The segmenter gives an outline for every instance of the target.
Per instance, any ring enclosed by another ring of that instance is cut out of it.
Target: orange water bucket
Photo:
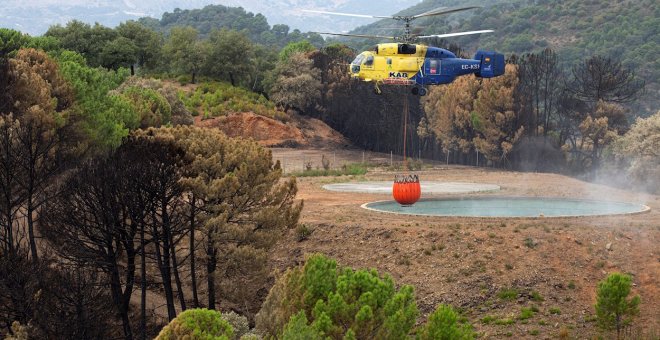
[[[394,181],[392,194],[394,199],[400,204],[404,206],[408,206],[412,205],[418,201],[421,195],[421,188],[418,176],[416,175],[396,175]]]

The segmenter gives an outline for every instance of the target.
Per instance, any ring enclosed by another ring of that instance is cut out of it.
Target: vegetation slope
[[[490,1],[484,3],[449,0],[426,0],[398,14],[408,15],[421,13],[437,7],[478,5],[482,8],[455,15],[422,19],[415,23],[423,28],[422,33],[428,34],[485,29],[494,29],[495,33],[485,35],[456,38],[450,40],[467,50],[490,49],[507,54],[535,53],[549,47],[557,52],[564,67],[569,68],[580,60],[596,55],[612,58],[621,61],[623,65],[632,69],[647,81],[647,94],[643,101],[646,114],[651,113],[658,103],[657,94],[660,88],[657,80],[660,76],[660,20],[660,8],[654,0],[635,1],[629,0],[608,1],[596,0],[582,1],[572,0],[556,1],[538,0]],[[391,20],[383,20],[358,28],[353,32],[374,34],[393,33],[384,29],[392,26]]]

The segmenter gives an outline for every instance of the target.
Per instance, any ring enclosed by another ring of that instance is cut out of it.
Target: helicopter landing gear
[[[378,82],[376,82],[374,88],[374,93],[377,95],[381,95],[382,93],[382,91],[379,86]]]
[[[428,93],[427,92],[426,88],[417,86],[416,86],[412,88],[411,92],[413,95],[424,96]]]

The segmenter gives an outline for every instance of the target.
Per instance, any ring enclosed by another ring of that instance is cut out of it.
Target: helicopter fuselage
[[[450,83],[459,76],[469,74],[474,74],[479,77],[490,78],[504,74],[504,56],[498,53],[478,51],[473,59],[467,59],[457,58],[455,54],[445,49],[418,44],[394,43],[378,44],[373,50],[361,52],[349,66],[349,71],[352,77],[365,81],[389,85],[417,85],[421,86],[445,84]]]

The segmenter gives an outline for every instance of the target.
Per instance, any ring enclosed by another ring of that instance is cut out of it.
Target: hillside
[[[228,7],[221,5],[208,5],[201,9],[181,10],[177,9],[173,12],[165,12],[160,19],[148,17],[139,18],[138,22],[155,31],[167,34],[173,27],[190,26],[195,28],[204,37],[216,29],[227,29],[246,32],[250,39],[254,42],[281,47],[292,41],[297,41],[306,38],[319,46],[323,44],[323,40],[318,34],[302,33],[298,30],[290,32],[290,27],[286,25],[275,25],[271,27],[264,15],[251,13],[240,7]]]
[[[422,33],[439,33],[485,29],[495,29],[495,33],[474,37],[455,38],[450,41],[460,45],[470,53],[479,48],[498,50],[508,55],[536,52],[548,47],[557,51],[566,69],[593,55],[607,56],[619,60],[647,81],[646,109],[649,113],[658,107],[658,91],[660,87],[657,80],[660,75],[660,26],[660,8],[654,0],[637,1],[623,0],[615,2],[598,0],[583,1],[569,0],[554,2],[541,0],[531,1],[504,1],[494,0],[483,3],[448,0],[427,0],[400,13],[407,14],[421,13],[435,7],[477,4],[484,8],[446,17],[435,17],[417,21],[416,25],[423,28]],[[383,20],[355,29],[354,33],[384,34],[384,27],[392,26],[392,20]]]
[[[234,87],[224,83],[209,83],[181,85],[171,81],[164,81],[167,86],[177,89],[179,97],[191,114],[195,126],[220,130],[228,136],[252,139],[264,147],[334,148],[342,149],[351,146],[351,142],[339,133],[320,120],[290,112],[283,112],[277,109],[274,104],[258,94]],[[144,84],[150,81],[139,82],[133,79],[131,81]]]
[[[348,31],[369,22],[359,18],[343,17],[332,17],[332,20],[319,20],[315,17],[301,11],[303,9],[357,13],[367,12],[378,15],[389,15],[419,2],[419,0],[408,0],[404,1],[394,0],[382,0],[378,2],[378,6],[373,6],[370,2],[357,0],[279,0],[273,1],[251,0],[222,0],[213,2],[227,6],[240,7],[255,13],[261,13],[266,16],[271,24],[285,24],[294,29],[298,29],[304,32],[309,31]]]

